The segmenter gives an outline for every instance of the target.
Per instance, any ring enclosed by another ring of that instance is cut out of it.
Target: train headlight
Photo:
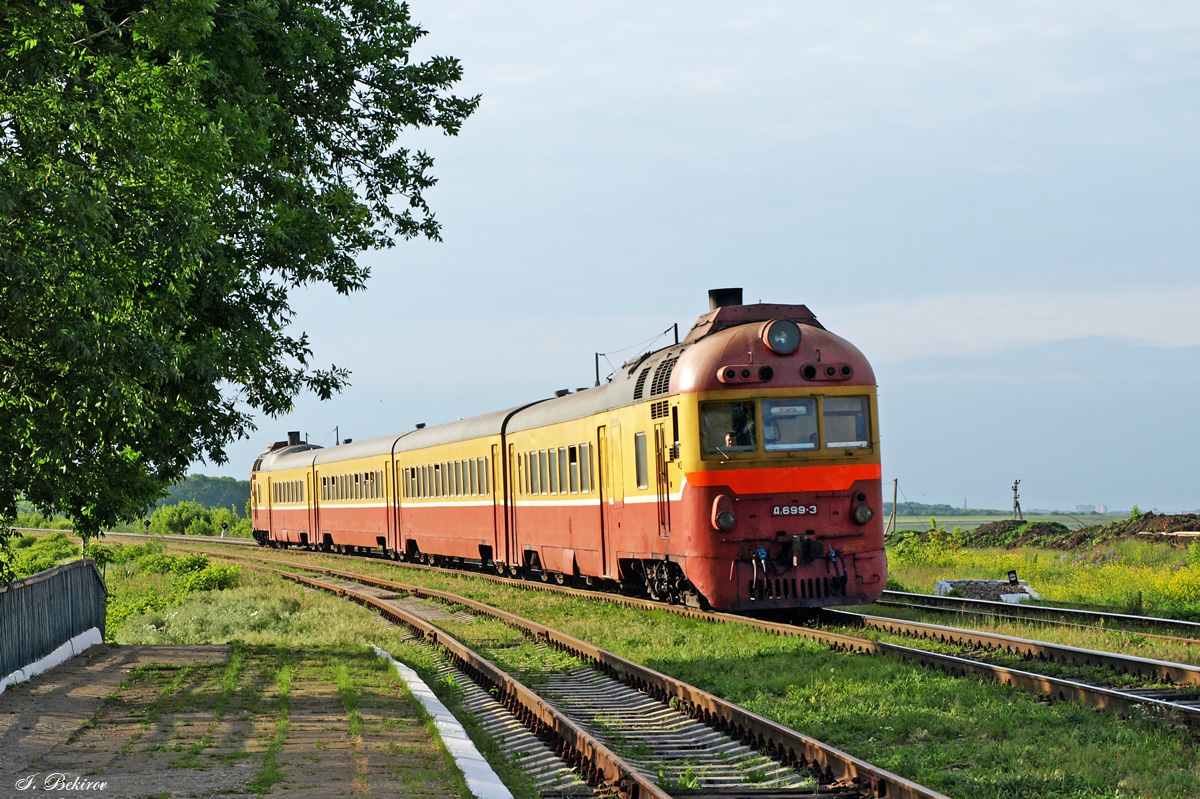
[[[767,325],[764,331],[763,338],[764,342],[773,352],[783,355],[791,354],[799,347],[801,336],[800,328],[796,323],[789,320],[775,320]]]
[[[865,525],[867,523],[873,518],[873,510],[866,504],[856,506],[853,511],[854,520],[861,525]]]
[[[719,513],[716,518],[717,526],[724,531],[730,531],[735,525],[737,520],[734,514],[730,511],[726,510]]]

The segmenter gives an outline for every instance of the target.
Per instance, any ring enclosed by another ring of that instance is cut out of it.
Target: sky
[[[315,443],[380,435],[479,414],[594,382],[594,352],[618,365],[676,322],[684,332],[707,308],[707,289],[742,285],[747,302],[805,303],[828,328],[856,344],[872,362],[878,379],[883,477],[912,502],[1011,508],[1013,479],[1021,479],[1022,507],[1070,510],[1086,505],[1178,511],[1200,509],[1200,223],[1200,4],[1183,2],[896,3],[882,2],[485,2],[481,0],[411,0],[412,17],[428,31],[414,55],[455,55],[466,69],[458,94],[481,94],[481,105],[455,138],[415,130],[405,143],[433,154],[438,185],[426,195],[442,227],[443,242],[412,241],[361,257],[373,270],[368,290],[347,298],[321,288],[295,294],[296,327],[310,333],[316,365],[349,367],[352,386],[327,403],[303,395],[283,418],[258,418],[258,433],[229,447],[227,465],[195,464],[192,472],[248,477],[251,461],[271,442],[299,429]]]

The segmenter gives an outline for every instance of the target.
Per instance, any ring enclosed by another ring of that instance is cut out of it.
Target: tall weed
[[[888,551],[890,576],[896,582],[930,591],[937,579],[1004,579],[1008,571],[1014,570],[1047,600],[1127,608],[1186,618],[1200,618],[1200,565],[1194,562],[1191,548],[1183,559],[1178,550],[1161,544],[1139,541],[1124,541],[1110,547],[1071,553],[1031,549],[967,549],[950,545],[935,535],[908,541],[900,540]]]

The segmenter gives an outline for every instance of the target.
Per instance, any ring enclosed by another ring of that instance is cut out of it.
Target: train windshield
[[[814,398],[796,398],[798,399],[762,400],[763,427],[765,447],[766,451],[795,450],[810,450],[818,448],[818,428],[817,403]]]
[[[848,397],[827,397],[822,402],[824,420],[826,447],[831,449],[840,448],[864,448],[869,446],[868,423],[868,405],[866,396],[852,396]]]
[[[755,403],[751,401],[736,401],[734,402],[712,402],[702,403],[700,410],[701,420],[701,437],[704,454],[730,454],[728,453],[751,452],[758,449],[755,410]]]

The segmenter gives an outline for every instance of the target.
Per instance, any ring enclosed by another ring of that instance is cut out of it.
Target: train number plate
[[[817,513],[817,506],[815,505],[806,505],[774,506],[772,516],[801,515],[811,515]]]

